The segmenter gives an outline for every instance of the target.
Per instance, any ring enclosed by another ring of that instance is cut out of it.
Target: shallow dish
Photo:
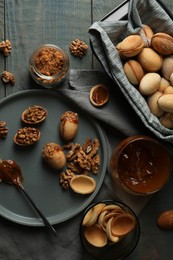
[[[9,131],[8,135],[5,140],[1,140],[1,145],[0,158],[15,160],[21,167],[22,173],[24,177],[24,186],[26,190],[52,224],[59,223],[71,218],[80,212],[93,200],[100,188],[103,182],[106,170],[107,162],[107,145],[104,137],[104,133],[96,121],[84,114],[67,99],[53,91],[45,90],[28,90],[9,96],[0,102],[0,119],[6,121]],[[100,170],[98,176],[93,176],[96,182],[96,189],[92,194],[83,196],[75,193],[70,190],[64,191],[59,183],[59,174],[44,164],[41,158],[41,152],[44,144],[50,142],[56,142],[61,145],[65,144],[58,134],[58,124],[60,115],[68,110],[76,111],[79,116],[79,129],[74,141],[83,144],[87,138],[98,138],[100,142],[100,146],[99,151],[101,160]],[[0,185],[0,215],[10,220],[21,224],[33,226],[43,226],[42,222],[30,206],[26,200],[15,187],[2,183]],[[48,110],[48,115],[45,121],[38,126],[41,132],[41,137],[37,144],[31,147],[22,148],[15,145],[13,141],[13,137],[16,132],[23,124],[21,121],[21,114],[26,108],[35,104],[43,107]]]

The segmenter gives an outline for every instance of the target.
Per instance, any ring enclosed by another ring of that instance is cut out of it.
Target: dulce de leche
[[[156,140],[152,138],[147,136],[134,136],[127,138],[118,144],[118,145],[114,150],[111,156],[110,163],[110,169],[113,180],[120,186],[125,190],[130,193],[138,195],[148,195],[158,191],[166,184],[170,176],[172,167],[171,156],[165,147],[160,143]]]

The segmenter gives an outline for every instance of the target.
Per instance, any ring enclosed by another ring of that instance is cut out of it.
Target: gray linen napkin
[[[126,37],[130,34],[138,33],[141,28],[142,24],[147,24],[156,32],[166,32],[171,34],[173,25],[173,22],[170,16],[159,2],[161,1],[152,0],[130,0],[129,5],[128,20],[116,21],[118,22],[110,21],[102,21],[96,22],[91,26],[89,30],[89,34],[92,46],[94,51],[104,68],[107,73],[114,82],[116,82],[116,87],[118,86],[128,102],[134,110],[146,127],[159,138],[171,143],[173,143],[173,130],[168,129],[162,126],[159,121],[157,117],[152,114],[149,109],[145,99],[134,86],[130,84],[123,71],[123,65],[117,50],[116,51],[115,45]]]
[[[122,135],[128,136],[137,134],[141,134],[147,131],[145,126],[140,120],[119,89],[114,81],[108,76],[104,70],[71,70],[69,79],[70,87],[68,84],[64,84],[63,88],[56,91],[67,97],[78,106],[83,110],[84,110],[96,119],[98,120],[106,126],[106,129],[112,128],[117,131]],[[89,97],[90,89],[95,85],[100,83],[105,84],[109,89],[110,93],[110,97],[108,103],[101,107],[94,107],[90,102]]]

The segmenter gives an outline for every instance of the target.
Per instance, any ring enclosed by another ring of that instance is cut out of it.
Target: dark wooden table
[[[5,58],[0,52],[0,74],[5,70],[9,71],[14,74],[16,81],[14,86],[6,85],[0,81],[0,99],[17,92],[32,88],[33,81],[31,81],[28,69],[28,64],[29,58],[33,50],[43,43],[50,43],[58,45],[68,53],[70,58],[70,69],[96,69],[101,67],[97,60],[93,56],[91,49],[89,49],[87,55],[82,59],[75,58],[69,52],[69,45],[72,40],[78,38],[89,44],[88,30],[92,23],[99,20],[123,1],[119,0],[53,0],[0,0],[0,42],[4,39],[9,39],[12,44],[12,50],[10,55]],[[160,211],[169,208],[173,207],[173,181],[171,180],[167,186],[160,192],[153,196],[140,215],[139,219],[141,226],[141,235],[139,243],[136,249],[128,259],[137,260],[145,259],[156,260],[158,259],[165,260],[173,259],[173,231],[160,231],[156,225],[156,218]],[[3,237],[3,231],[8,234],[5,238],[9,237],[9,244],[14,246],[8,248],[8,241],[4,240],[0,245],[0,260],[19,260],[23,259],[30,260],[52,260],[63,260],[62,248],[55,245],[48,247],[45,236],[41,237],[43,233],[39,234],[39,230],[35,231],[30,231],[24,228],[0,218],[0,237]],[[76,260],[93,259],[86,255],[82,248],[78,247],[72,251],[77,250],[76,255],[69,252],[69,256],[66,259]],[[172,0],[165,0],[164,2],[171,12],[173,12],[173,4]],[[75,220],[73,218],[72,222],[66,224],[66,235],[68,238],[68,231],[67,227],[71,228]],[[19,253],[22,247],[27,247],[28,251],[27,255]],[[35,245],[34,234],[39,240],[36,251]],[[68,246],[64,241],[64,250],[68,250]],[[57,230],[61,230],[62,227],[57,226]],[[5,250],[9,250],[9,254],[5,254]],[[18,229],[18,236],[15,235]],[[61,244],[63,244],[60,237]],[[168,188],[170,192],[167,192]]]

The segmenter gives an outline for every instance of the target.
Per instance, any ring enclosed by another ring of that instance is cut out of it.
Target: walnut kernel
[[[70,186],[70,182],[72,178],[74,175],[74,173],[70,170],[68,169],[67,168],[65,172],[61,172],[59,178],[59,182],[64,189],[68,189]]]
[[[12,85],[16,84],[15,83],[15,78],[13,74],[7,71],[3,71],[2,75],[1,76],[2,81],[7,84],[8,83]]]
[[[42,122],[46,118],[48,113],[47,114],[47,110],[40,106],[35,105],[30,107],[29,107],[23,112],[21,118],[22,116],[22,121],[28,124],[37,124]]]
[[[78,39],[76,39],[72,41],[69,46],[69,49],[71,53],[72,54],[77,57],[78,57],[82,58],[87,52],[88,48],[88,45],[84,42]]]
[[[72,145],[69,152],[68,152],[66,156],[67,162],[67,168],[74,172],[78,174],[84,174],[82,173],[88,174],[87,172],[91,171],[94,175],[98,174],[100,162],[100,157],[98,153],[99,146],[99,142],[96,138],[92,140],[88,138],[83,146],[83,147],[79,144],[72,144]]]
[[[3,40],[0,44],[0,51],[2,52],[4,56],[8,56],[11,52],[11,42],[8,40],[3,41],[5,40]]]
[[[8,129],[6,125],[7,125],[5,121],[0,121],[0,139],[2,139],[6,138],[6,137],[8,133]]]
[[[38,129],[30,127],[26,127],[19,129],[15,135],[14,137],[14,141],[17,145],[26,146],[32,145],[37,142],[40,138],[41,133],[40,132]]]

